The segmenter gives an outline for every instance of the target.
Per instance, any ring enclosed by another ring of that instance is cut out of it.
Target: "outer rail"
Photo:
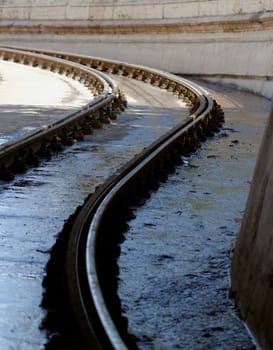
[[[23,48],[23,50],[47,55],[78,63],[84,66],[90,67],[102,72],[109,74],[124,76],[145,82],[174,93],[180,99],[181,99],[187,103],[190,110],[191,117],[194,118],[205,108],[206,102],[204,95],[208,96],[209,93],[196,84],[186,79],[177,77],[171,74],[158,70],[139,65],[135,65],[124,62],[95,57],[64,52],[58,52],[54,51],[28,48]]]
[[[49,70],[56,73],[63,74],[79,81],[90,89],[94,97],[90,102],[58,121],[37,129],[26,136],[11,142],[6,143],[0,146],[0,179],[4,180],[8,180],[12,179],[14,173],[23,171],[33,164],[37,163],[39,157],[50,154],[52,151],[61,149],[62,145],[68,145],[72,143],[74,139],[81,139],[84,134],[91,133],[93,128],[102,122],[106,122],[110,119],[115,117],[124,107],[125,101],[116,84],[108,77],[104,74],[89,67],[84,67],[78,63],[65,61],[64,59],[19,50],[4,48],[0,48],[0,59],[14,62]]]
[[[79,346],[84,349],[109,349],[122,350],[135,348],[134,342],[127,333],[127,320],[123,317],[119,299],[117,295],[118,273],[117,259],[119,255],[119,244],[122,240],[126,225],[126,221],[131,215],[131,207],[139,204],[142,198],[148,197],[150,189],[158,187],[159,182],[165,179],[167,175],[181,160],[181,155],[186,155],[194,150],[209,136],[217,131],[223,120],[223,113],[221,109],[208,93],[187,81],[159,71],[118,62],[61,53],[48,52],[44,53],[71,60],[111,73],[124,75],[150,83],[173,92],[190,103],[191,114],[186,121],[172,129],[134,158],[109,179],[93,194],[88,197],[83,205],[77,209],[65,225],[53,249],[51,259],[47,267],[47,277],[44,284],[47,289],[43,303],[49,310],[45,324],[55,332],[65,333],[65,346],[74,342],[74,346]],[[54,336],[53,341],[60,347],[59,336]],[[56,323],[56,311],[60,320]]]

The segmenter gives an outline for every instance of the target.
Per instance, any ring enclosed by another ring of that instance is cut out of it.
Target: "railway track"
[[[63,119],[40,128],[19,139],[8,142],[0,146],[0,180],[11,180],[16,173],[24,171],[29,167],[37,163],[41,157],[50,155],[52,152],[61,150],[63,146],[70,145],[76,140],[82,139],[83,135],[91,133],[93,128],[99,127],[102,122],[108,122],[110,118],[115,118],[117,113],[124,109],[125,101],[123,96],[114,82],[108,77],[102,73],[75,63],[47,56],[14,49],[0,48],[0,59],[7,61],[14,62],[46,70],[67,76],[79,81],[89,89],[94,97],[91,101],[74,112],[66,115]]]
[[[130,349],[135,347],[133,339],[127,334],[127,320],[121,316],[120,302],[117,295],[118,269],[116,261],[119,254],[119,244],[123,239],[123,234],[126,229],[126,223],[132,214],[131,208],[140,204],[167,176],[181,160],[181,156],[192,152],[209,136],[216,132],[223,121],[223,113],[220,107],[207,92],[186,80],[155,70],[119,62],[63,53],[36,50],[4,49],[0,51],[2,59],[22,62],[26,64],[36,65],[37,59],[41,68],[62,71],[61,65],[68,66],[66,73],[78,76],[75,70],[79,70],[81,74],[89,72],[96,83],[91,85],[98,97],[89,105],[56,125],[38,131],[38,133],[20,141],[22,147],[17,148],[19,143],[11,145],[15,149],[8,155],[9,145],[3,152],[1,160],[1,174],[9,178],[9,172],[16,170],[15,165],[24,163],[30,158],[44,153],[44,149],[58,149],[57,144],[67,143],[68,138],[63,134],[73,134],[72,138],[78,139],[76,132],[84,133],[84,124],[111,118],[124,107],[124,99],[122,94],[114,84],[102,73],[115,74],[142,81],[172,92],[188,104],[190,113],[188,119],[172,129],[136,156],[119,170],[92,194],[84,202],[67,221],[52,250],[51,258],[47,266],[47,275],[44,281],[45,293],[42,305],[49,310],[43,325],[53,333],[47,348],[66,348],[72,344],[76,347],[98,349]],[[34,138],[39,139],[33,147]]]

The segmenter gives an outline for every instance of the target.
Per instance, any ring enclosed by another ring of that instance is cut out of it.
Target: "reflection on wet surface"
[[[170,127],[175,125],[189,113],[186,109],[180,108],[174,102],[176,98],[160,90],[162,105],[158,106],[158,101],[153,105],[153,96],[149,95],[151,106],[147,106],[140,97],[144,87],[137,81],[135,88],[138,92],[139,97],[131,98],[128,109],[110,125],[105,125],[102,130],[95,130],[93,135],[86,136],[84,141],[76,143],[71,147],[49,159],[44,159],[42,163],[36,168],[29,170],[24,174],[16,177],[12,183],[0,183],[0,245],[1,249],[0,268],[0,348],[5,350],[10,349],[21,349],[32,350],[42,349],[47,336],[43,330],[39,329],[44,313],[40,306],[43,290],[41,283],[45,273],[44,268],[49,258],[50,250],[54,243],[58,233],[62,228],[64,222],[75,210],[78,205],[82,204],[86,196],[127,161]],[[164,98],[168,99],[169,106],[164,108]],[[133,92],[127,91],[132,96]],[[172,102],[175,107],[171,108]]]
[[[18,63],[8,62],[0,60],[0,72],[1,76],[0,85],[0,145],[8,141],[12,140],[38,128],[40,126],[49,124],[56,121],[81,106],[89,102],[92,98],[90,91],[79,82],[56,73],[49,72],[41,69],[23,65]]]
[[[233,306],[228,297],[228,284],[229,252],[242,215],[254,161],[269,103],[251,95],[235,93],[220,87],[218,99],[225,109],[227,122],[220,135],[213,141],[207,142],[203,149],[187,161],[187,165],[178,169],[146,205],[145,218],[141,208],[135,222],[131,222],[131,229],[124,244],[121,259],[123,298],[124,307],[132,319],[129,330],[141,340],[140,347],[201,349],[208,348],[230,348],[250,349],[251,343],[234,313]],[[51,248],[64,222],[86,196],[129,159],[188,114],[170,94],[160,91],[160,96],[153,97],[155,87],[148,87],[143,98],[143,87],[140,82],[134,82],[134,86],[123,81],[123,87],[129,98],[129,109],[114,122],[88,137],[49,160],[45,160],[36,168],[16,177],[12,183],[0,183],[0,349],[41,349],[46,341],[46,333],[39,328],[45,312],[39,306],[43,291],[41,284]],[[135,283],[130,285],[133,270]],[[158,336],[166,334],[168,342]],[[4,121],[12,116],[5,114]],[[133,327],[135,316],[137,329]],[[179,340],[181,333],[185,339]]]
[[[270,106],[270,102],[256,96],[222,87],[212,86],[220,91],[217,98],[224,108],[226,121],[223,130],[211,140],[207,141],[199,151],[191,157],[184,160],[184,165],[177,168],[175,172],[143,206],[135,209],[136,218],[128,223],[130,227],[121,246],[121,255],[119,259],[120,275],[119,294],[125,314],[129,321],[129,331],[136,340],[140,349],[216,349],[227,350],[234,349],[249,350],[255,347],[246,329],[237,316],[233,302],[229,297],[229,274],[231,249],[242,218],[257,152]]]

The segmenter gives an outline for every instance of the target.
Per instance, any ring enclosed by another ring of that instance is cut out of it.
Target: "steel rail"
[[[198,147],[207,137],[212,135],[219,127],[223,121],[223,113],[220,107],[205,90],[190,82],[156,70],[97,58],[36,50],[36,51],[74,61],[110,73],[124,75],[130,78],[144,81],[174,92],[180,98],[188,100],[190,107],[191,113],[187,120],[172,129],[145,149],[120,169],[92,194],[86,200],[66,222],[52,251],[51,258],[47,267],[47,275],[44,284],[47,290],[43,304],[49,310],[45,323],[46,327],[54,332],[65,334],[65,345],[79,346],[83,349],[106,349],[123,350],[136,348],[134,342],[127,333],[126,320],[123,316],[117,292],[118,275],[117,266],[117,260],[119,253],[118,244],[122,241],[127,219],[130,215],[132,206],[138,205],[141,197],[146,197],[151,189],[156,187],[181,160],[181,155],[186,155]],[[51,338],[60,346],[57,335]],[[60,320],[56,323],[56,312]]]
[[[32,164],[37,162],[38,157],[49,153],[54,150],[58,150],[64,145],[72,144],[74,139],[81,139],[83,135],[91,132],[99,123],[108,121],[115,118],[117,113],[124,109],[125,103],[124,97],[115,82],[106,75],[90,67],[86,67],[74,62],[70,62],[60,58],[52,57],[20,50],[4,48],[0,48],[0,59],[6,61],[10,61],[44,69],[71,77],[78,80],[83,84],[87,86],[92,93],[94,97],[90,102],[71,112],[58,121],[38,128],[24,136],[13,141],[8,142],[0,146],[0,179],[4,180],[8,180],[12,179],[14,173],[24,171]]]
[[[87,201],[72,226],[66,252],[66,268],[68,292],[72,310],[73,317],[78,318],[78,325],[81,333],[81,337],[88,345],[90,334],[92,334],[92,343],[95,338],[98,348],[124,349],[133,348],[130,338],[126,334],[124,321],[116,309],[117,307],[113,301],[115,297],[115,283],[113,279],[115,275],[116,249],[115,244],[118,244],[120,219],[126,221],[126,214],[129,207],[136,204],[134,200],[152,185],[178,160],[177,156],[179,148],[182,153],[187,147],[199,142],[199,138],[204,136],[206,128],[211,132],[206,120],[206,111],[194,120],[190,119],[166,137],[147,149],[133,160],[112,179],[108,182]],[[111,237],[112,233],[118,237]],[[94,314],[96,315],[94,326]],[[91,315],[87,310],[91,310]]]
[[[208,96],[210,94],[198,85],[184,78],[173,75],[156,69],[150,68],[144,66],[131,64],[115,60],[111,60],[102,58],[63,52],[30,48],[20,48],[16,47],[16,49],[20,49],[28,51],[65,59],[66,60],[79,63],[84,66],[91,67],[97,70],[110,74],[123,76],[141,81],[174,93],[180,99],[187,102],[190,112],[192,118],[201,113],[199,112],[203,109],[206,102],[204,96],[204,95]]]

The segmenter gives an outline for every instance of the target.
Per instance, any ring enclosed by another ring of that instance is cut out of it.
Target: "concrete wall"
[[[175,73],[186,74],[196,74],[211,80],[226,81],[271,98],[273,89],[273,7],[273,0],[190,0],[173,1],[163,0],[117,0],[11,0],[1,0],[0,5],[0,45],[13,45],[64,50],[126,61],[146,65]]]
[[[212,16],[233,15],[237,14],[258,13],[273,10],[273,0],[267,0],[182,0],[178,1],[158,0],[143,1],[123,0],[105,0],[103,1],[95,0],[7,0],[2,0],[0,4],[0,15],[2,19],[14,19],[37,20],[51,19],[58,20],[113,20],[136,19],[158,19]]]
[[[272,155],[273,145],[273,113],[271,113],[270,119],[265,134],[258,158],[248,199],[246,210],[241,228],[236,244],[232,264],[232,288],[235,294],[237,303],[242,316],[256,337],[262,349],[271,350],[273,347],[273,275],[273,159]]]

